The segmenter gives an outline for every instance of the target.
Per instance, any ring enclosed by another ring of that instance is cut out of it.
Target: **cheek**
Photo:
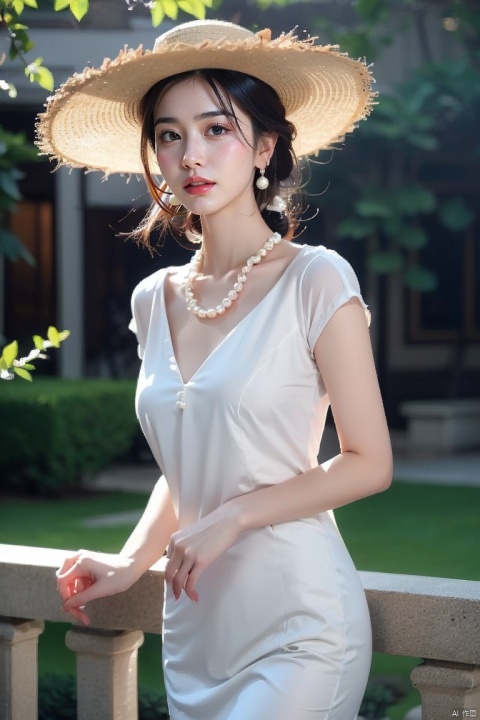
[[[156,156],[158,165],[160,169],[162,176],[166,174],[170,174],[175,164],[175,161],[173,157],[173,154],[160,149],[161,150],[157,150]]]
[[[252,153],[250,148],[247,148],[238,142],[226,143],[220,160],[222,164],[231,169],[235,166],[240,172],[243,168],[244,174],[250,174],[253,170],[254,163]]]

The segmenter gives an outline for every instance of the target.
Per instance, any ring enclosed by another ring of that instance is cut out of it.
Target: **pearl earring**
[[[265,177],[265,169],[261,169],[260,172],[260,176],[256,181],[256,186],[258,189],[263,190],[267,189],[270,183],[267,177]]]
[[[169,202],[172,206],[176,207],[182,204],[180,200],[176,195],[172,194],[169,198]]]

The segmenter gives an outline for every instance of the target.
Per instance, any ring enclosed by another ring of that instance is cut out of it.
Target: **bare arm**
[[[392,456],[389,435],[375,369],[370,340],[363,309],[356,300],[351,300],[336,312],[325,328],[315,346],[315,358],[329,397],[340,443],[341,453],[323,465],[277,485],[232,500],[239,509],[242,530],[297,519],[342,506],[359,499],[384,490],[390,485],[392,477]]]
[[[151,494],[150,498],[142,516],[119,554],[134,561],[138,578],[159,559],[163,556],[172,534],[179,526],[166,480],[163,475],[157,482]]]
[[[170,582],[177,598],[183,588],[191,599],[196,600],[195,583],[205,568],[232,544],[242,531],[312,516],[384,490],[390,485],[392,477],[392,457],[389,435],[375,369],[369,334],[365,321],[364,311],[357,300],[352,299],[337,310],[326,326],[316,344],[315,358],[329,397],[340,441],[341,453],[327,463],[278,484],[242,495],[229,501],[192,526],[173,534],[169,547],[166,580]]]
[[[142,516],[120,553],[100,553],[82,550],[67,559],[57,573],[57,584],[64,610],[84,624],[89,624],[89,619],[83,606],[92,600],[124,591],[130,587],[141,575],[163,555],[171,535],[177,528],[177,520],[166,481],[163,475],[156,484]]]

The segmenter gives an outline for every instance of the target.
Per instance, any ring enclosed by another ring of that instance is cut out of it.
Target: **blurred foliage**
[[[372,271],[383,274],[400,273],[405,285],[414,290],[428,292],[437,288],[437,278],[431,270],[412,261],[412,251],[419,251],[432,240],[422,226],[424,216],[433,216],[454,234],[466,230],[474,221],[474,214],[462,195],[443,197],[422,181],[420,169],[432,154],[441,152],[447,137],[469,125],[473,127],[480,108],[480,8],[469,0],[437,3],[438,21],[443,20],[443,32],[449,32],[460,41],[458,57],[454,60],[436,61],[429,46],[427,28],[434,20],[431,3],[403,0],[394,4],[386,0],[357,0],[354,7],[358,19],[353,30],[334,27],[324,18],[316,18],[316,26],[343,50],[356,57],[363,56],[371,60],[378,58],[386,47],[392,44],[399,33],[408,29],[416,31],[424,55],[423,62],[406,81],[380,94],[368,122],[362,123],[348,143],[348,153],[333,153],[331,162],[313,164],[309,189],[319,195],[318,206],[329,215],[338,237],[356,240],[370,240],[374,250],[368,255],[368,266]],[[472,155],[480,156],[480,146],[476,135],[477,146],[471,148]]]
[[[21,162],[39,160],[36,148],[28,142],[23,134],[9,133],[0,126],[0,254],[13,261],[22,259],[33,265],[35,260],[12,232],[7,228],[6,213],[13,210],[17,201],[21,199],[18,184],[23,175],[17,167]],[[35,44],[30,35],[30,30],[24,21],[24,11],[44,10],[45,2],[39,7],[37,0],[0,0],[0,29],[6,33],[9,47],[7,55],[0,56],[0,67],[7,59],[11,62],[19,61],[23,64],[25,74],[28,78],[49,92],[54,90],[54,77],[50,70],[44,66],[42,56],[29,60],[25,57],[34,49]],[[207,7],[211,7],[213,0],[124,0],[131,9],[136,4],[144,5],[150,12],[153,26],[158,26],[165,18],[176,19],[179,9],[199,19],[205,17]],[[48,4],[51,10],[57,12],[68,11],[79,23],[90,10],[89,0],[51,0]],[[0,90],[6,92],[13,100],[17,95],[17,90],[14,85],[0,78]]]
[[[135,381],[103,380],[46,380],[39,377],[33,385],[22,383],[5,383],[0,394],[0,422],[2,429],[2,442],[0,446],[0,473],[2,488],[39,495],[60,495],[78,487],[85,475],[103,470],[114,460],[130,450],[137,435],[137,421],[134,410]]]
[[[77,720],[77,695],[76,678],[72,675],[65,675],[54,673],[47,673],[39,677],[38,702],[38,720]],[[138,698],[138,720],[168,720],[169,716],[166,698],[164,693],[140,687]]]

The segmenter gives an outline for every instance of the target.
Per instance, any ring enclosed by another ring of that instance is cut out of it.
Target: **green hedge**
[[[2,382],[0,388],[0,482],[3,489],[42,494],[57,494],[77,486],[84,476],[102,470],[113,460],[128,452],[138,435],[138,426],[134,407],[135,381],[103,380],[69,380],[36,378],[32,384],[18,380]]]
[[[77,701],[76,682],[74,676],[55,674],[46,674],[39,677],[39,705],[38,720],[77,720],[77,710],[76,705]],[[169,720],[166,698],[163,694],[149,689],[139,688],[138,707],[138,720]]]

